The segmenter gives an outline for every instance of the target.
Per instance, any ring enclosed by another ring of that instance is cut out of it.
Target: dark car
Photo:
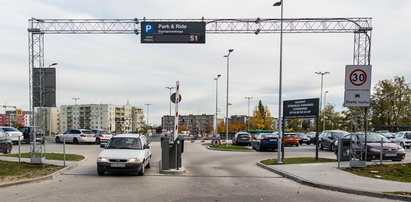
[[[263,150],[268,149],[276,150],[278,147],[278,135],[271,133],[261,133],[255,138],[251,141],[252,150],[253,149],[259,151]]]
[[[306,134],[310,139],[310,143],[311,143],[315,144],[316,142],[316,132],[307,132]]]
[[[345,135],[349,134],[348,132],[339,130],[324,130],[319,137],[319,148],[320,150],[327,149],[330,151],[333,151],[336,145],[335,143],[338,139],[339,138],[344,136]]]
[[[239,132],[237,133],[236,133],[232,139],[232,144],[235,145],[251,145],[251,137],[250,133],[244,132]]]
[[[299,144],[302,145],[304,143],[308,145],[310,145],[311,141],[311,140],[306,134],[302,133],[297,133],[297,137],[299,138]]]
[[[44,131],[40,128],[36,127],[36,128],[28,126],[21,126],[17,128],[19,131],[23,133],[23,135],[24,139],[22,141],[27,144],[30,143],[30,139],[34,133],[34,128],[36,131],[36,138],[40,138],[44,137]]]
[[[11,139],[9,139],[3,131],[0,131],[0,152],[4,153],[2,154],[7,154],[11,153],[12,147],[12,143]]]
[[[402,161],[405,157],[406,153],[404,148],[392,142],[386,138],[382,135],[377,133],[367,134],[367,160],[380,160],[381,150],[382,147],[382,159],[385,160]],[[342,144],[347,144],[348,148],[351,145],[355,151],[360,151],[365,149],[365,134],[350,134],[342,137]],[[338,154],[338,147],[336,147],[334,151],[337,156]],[[381,140],[383,144],[381,148]],[[351,138],[351,143],[349,142]],[[336,143],[338,146],[338,141]],[[363,157],[365,157],[365,152]]]

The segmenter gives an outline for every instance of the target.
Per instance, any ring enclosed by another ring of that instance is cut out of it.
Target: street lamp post
[[[213,79],[216,80],[216,107],[215,120],[214,135],[217,135],[217,130],[218,126],[217,122],[218,118],[217,120],[218,112],[218,78],[222,76],[219,73],[216,78]]]
[[[283,0],[280,1],[275,3],[274,2],[273,6],[281,6],[281,11],[280,30],[280,58],[279,77],[279,101],[278,118],[278,122],[279,128],[278,126],[279,132],[278,150],[277,155],[278,153],[277,159],[277,163],[283,163],[282,160],[282,120],[281,116],[282,106],[282,56],[283,32]]]
[[[247,124],[247,130],[250,130],[250,117],[249,119],[250,115],[250,99],[253,99],[253,97],[246,97],[244,98],[248,100],[248,111],[247,118],[247,122],[248,126]]]
[[[319,109],[320,107],[320,113],[321,111],[322,107],[322,103],[323,99],[322,101],[323,87],[323,79],[324,75],[329,74],[331,73],[326,71],[326,72],[317,71],[319,72],[315,72],[315,74],[321,75],[321,85],[320,100],[320,105]],[[324,118],[323,116],[323,121],[325,121]],[[324,131],[324,128],[323,129]]]
[[[148,127],[149,123],[149,106],[152,104],[145,104],[147,108],[147,124],[146,124]]]
[[[325,114],[326,100],[326,96],[329,91],[325,91],[324,96],[324,114],[323,112],[324,117],[323,124],[323,130],[325,130],[326,123],[324,122],[326,121]]]
[[[76,128],[78,128],[78,125],[77,124],[79,120],[79,117],[77,116],[78,112],[77,105],[77,100],[81,99],[79,98],[71,98],[75,101],[75,105],[76,113],[75,111],[76,116],[76,120],[77,120],[75,129]]]
[[[228,108],[229,92],[229,57],[231,52],[233,52],[233,49],[229,49],[227,55],[225,55],[223,56],[227,58],[227,85],[226,102],[226,145],[228,145]]]

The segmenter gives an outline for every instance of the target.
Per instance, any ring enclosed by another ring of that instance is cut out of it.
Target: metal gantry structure
[[[281,29],[281,22],[283,23],[282,32],[285,33],[354,33],[354,44],[353,65],[360,65],[370,64],[372,22],[372,18],[291,18],[275,19],[253,18],[225,19],[148,19],[144,18],[140,19],[136,18],[132,19],[41,19],[31,18],[29,21],[28,33],[29,61],[29,95],[30,99],[29,103],[33,113],[33,117],[30,124],[34,126],[36,117],[35,116],[33,102],[33,74],[34,68],[44,68],[44,36],[47,34],[133,34],[138,35],[141,31],[140,22],[206,22],[206,33],[211,34],[273,34],[280,33]]]

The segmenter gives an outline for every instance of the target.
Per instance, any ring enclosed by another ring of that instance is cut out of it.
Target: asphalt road
[[[183,164],[187,172],[181,176],[164,175],[159,173],[160,148],[157,141],[150,145],[153,152],[152,165],[150,169],[146,169],[146,176],[133,176],[117,174],[98,176],[96,170],[96,157],[102,149],[97,145],[67,145],[66,149],[67,153],[74,153],[86,156],[86,160],[81,162],[76,168],[66,172],[55,179],[46,181],[1,188],[0,191],[1,201],[388,201],[382,199],[348,194],[314,188],[299,184],[256,166],[256,162],[263,159],[276,158],[277,152],[228,152],[208,150],[199,143],[186,143],[185,151],[183,155]],[[301,146],[297,148],[286,147],[286,157],[299,156],[315,156],[314,146]],[[62,152],[62,144],[51,144],[46,147],[48,152]],[[320,152],[320,157],[336,157],[330,152]],[[21,151],[27,151],[29,146],[25,145]],[[411,152],[407,150],[409,157]],[[14,148],[13,153],[18,150]]]

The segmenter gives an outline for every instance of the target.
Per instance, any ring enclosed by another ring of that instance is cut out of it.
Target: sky
[[[169,90],[164,87],[174,86],[179,81],[182,100],[179,106],[179,114],[215,114],[216,82],[213,78],[220,74],[218,82],[218,98],[219,118],[224,118],[227,88],[227,62],[225,56],[229,49],[234,49],[230,56],[229,89],[229,115],[244,115],[248,113],[247,97],[254,97],[250,101],[250,111],[256,106],[259,100],[268,107],[273,117],[278,117],[279,65],[279,34],[206,34],[206,44],[140,44],[140,35],[84,35],[45,35],[45,66],[57,62],[57,106],[74,104],[73,98],[79,98],[77,104],[107,104],[124,105],[128,100],[131,105],[143,107],[146,114],[149,103],[149,123],[161,125],[161,116],[169,114]],[[215,0],[81,0],[1,0],[0,8],[0,105],[6,104],[16,106],[25,110],[29,110],[29,88],[28,41],[27,36],[28,20],[32,17],[39,19],[141,19],[145,17],[151,19],[206,19],[255,18],[280,18],[280,8],[272,6],[275,1]],[[407,0],[384,1],[380,0],[284,0],[284,18],[326,18],[349,17],[372,17],[372,36],[371,63],[373,68],[371,86],[384,79],[392,79],[396,76],[404,76],[406,81],[410,82],[411,72],[410,41],[411,25],[411,1]],[[314,72],[319,71],[327,71],[331,73],[324,76],[324,91],[328,91],[326,102],[335,106],[336,111],[346,110],[342,105],[344,96],[345,66],[352,64],[353,58],[354,34],[284,34],[283,43],[283,100],[311,98],[319,98],[321,77]]]

